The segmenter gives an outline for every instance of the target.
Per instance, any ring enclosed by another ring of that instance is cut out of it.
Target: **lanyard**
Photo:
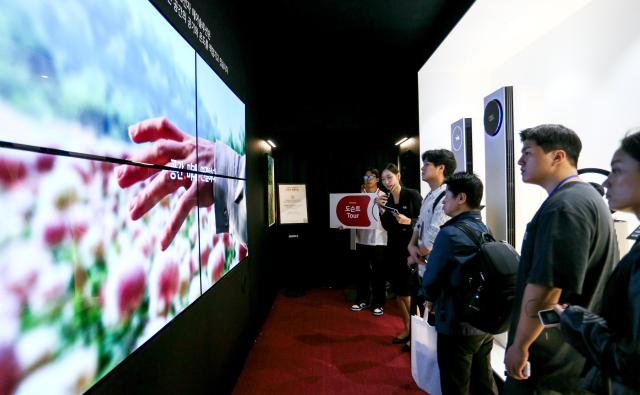
[[[571,175],[561,180],[554,188],[551,192],[548,197],[551,197],[564,183],[570,179],[575,178],[579,176],[578,174],[574,174],[576,175]]]

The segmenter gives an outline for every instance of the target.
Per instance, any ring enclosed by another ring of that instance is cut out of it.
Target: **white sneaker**
[[[352,311],[361,311],[369,307],[368,303],[362,302],[361,303],[352,305],[351,308]]]
[[[377,316],[382,316],[384,314],[383,309],[383,307],[377,307],[372,310],[372,315]]]

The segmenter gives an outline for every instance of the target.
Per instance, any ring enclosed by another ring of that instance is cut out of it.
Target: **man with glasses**
[[[361,311],[371,306],[373,316],[383,316],[384,303],[386,299],[384,271],[384,257],[387,240],[387,233],[379,221],[376,229],[356,229],[356,256],[357,264],[356,293],[356,304],[350,307],[352,311]],[[376,168],[368,168],[364,176],[364,182],[361,188],[361,193],[375,193],[379,195],[385,194],[378,188],[379,172]]]

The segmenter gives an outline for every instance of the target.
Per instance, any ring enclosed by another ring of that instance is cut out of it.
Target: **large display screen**
[[[0,394],[76,394],[88,389],[167,324],[248,255],[245,186],[245,105],[149,1],[109,0],[30,0],[0,2],[0,201],[3,223],[0,227]]]

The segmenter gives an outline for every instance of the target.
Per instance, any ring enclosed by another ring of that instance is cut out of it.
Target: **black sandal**
[[[392,343],[393,344],[400,344],[405,343],[410,339],[410,335],[408,335],[402,338],[396,337],[393,338]]]

